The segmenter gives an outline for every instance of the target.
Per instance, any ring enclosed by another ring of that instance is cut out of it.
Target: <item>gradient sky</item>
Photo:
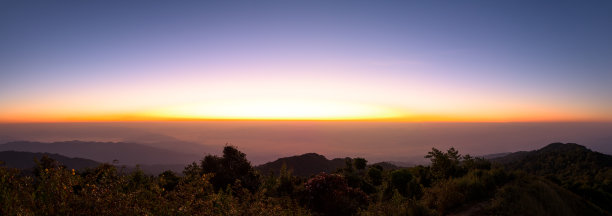
[[[612,1],[267,1],[40,1],[6,0],[0,2],[0,122],[192,119],[384,119],[408,121],[612,121]]]

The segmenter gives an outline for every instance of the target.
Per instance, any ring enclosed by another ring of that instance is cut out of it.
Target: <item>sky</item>
[[[288,1],[42,1],[0,0],[0,122],[127,121],[221,119],[424,121],[499,122],[612,121],[612,1]]]

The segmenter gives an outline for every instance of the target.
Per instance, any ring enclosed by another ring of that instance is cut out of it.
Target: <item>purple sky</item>
[[[151,119],[174,118],[212,118],[315,119],[388,118],[416,121],[611,121],[612,114],[612,2],[607,1],[310,1],[35,1],[10,0],[0,2],[0,122]]]

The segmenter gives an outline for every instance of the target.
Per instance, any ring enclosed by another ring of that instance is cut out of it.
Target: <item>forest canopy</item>
[[[307,177],[294,176],[285,164],[276,174],[259,173],[236,146],[225,146],[221,156],[207,155],[202,159],[187,166],[182,173],[167,171],[157,175],[148,175],[139,169],[128,172],[124,169],[110,164],[102,164],[94,168],[76,170],[67,168],[50,157],[44,156],[37,161],[31,172],[0,166],[0,214],[5,215],[234,215],[443,215],[461,213],[476,215],[610,215],[611,185],[610,156],[594,152],[575,144],[552,144],[538,151],[510,155],[492,161],[468,155],[461,155],[457,149],[451,148],[444,151],[434,148],[425,156],[431,161],[430,165],[404,168],[385,169],[379,165],[373,165],[363,158],[345,158],[343,167],[328,173],[323,172]]]

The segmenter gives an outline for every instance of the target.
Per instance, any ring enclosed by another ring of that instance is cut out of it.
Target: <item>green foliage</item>
[[[432,151],[428,153],[424,158],[431,158],[431,167],[430,167],[433,177],[437,179],[442,179],[459,176],[463,174],[463,171],[460,166],[460,155],[457,150],[452,147],[445,153],[435,148],[432,148]]]
[[[471,205],[484,200],[493,196],[496,188],[497,187],[505,184],[504,179],[497,181],[496,175],[504,175],[496,171],[478,170],[473,170],[463,177],[447,179],[436,182],[433,187],[426,189],[423,197],[423,201],[428,207],[436,209],[441,214],[445,214],[459,207],[467,205]]]
[[[432,151],[427,154],[424,158],[430,158],[431,162],[431,166],[430,167],[432,176],[436,179],[443,179],[455,177],[460,177],[466,173],[471,170],[480,169],[487,170],[491,168],[491,163],[483,158],[474,158],[469,155],[461,156],[457,150],[452,147],[445,153],[435,148],[432,148]]]
[[[423,205],[416,200],[407,198],[401,195],[398,191],[394,191],[392,197],[388,200],[384,202],[379,202],[369,205],[368,209],[360,211],[358,215],[365,216],[391,215],[396,216],[423,216],[436,215],[435,212],[428,208]]]
[[[356,169],[359,170],[364,170],[366,168],[367,164],[367,160],[363,158],[355,158],[354,160],[353,158],[353,163]]]
[[[259,176],[255,171],[247,159],[245,154],[237,150],[237,148],[233,146],[225,146],[223,150],[223,157],[208,155],[201,161],[201,174],[211,173],[215,174],[211,181],[216,190],[225,188],[229,185],[239,184],[243,187],[246,188],[252,192],[258,189],[260,184]],[[197,169],[196,167],[191,169]]]
[[[433,178],[431,172],[431,170],[427,167],[425,167],[420,165],[410,168],[410,170],[416,183],[424,187],[430,187],[432,183]]]
[[[369,178],[369,181],[375,186],[379,186],[382,184],[383,178],[383,174],[382,168],[375,167],[371,167],[370,169],[369,167],[367,174]]]
[[[445,152],[434,149],[426,156],[432,160],[431,166],[417,166],[403,169],[383,170],[381,166],[368,166],[366,160],[359,158],[342,160],[346,166],[334,174],[319,174],[307,179],[295,176],[286,166],[282,166],[278,175],[260,176],[252,167],[245,154],[230,146],[225,146],[222,157],[208,155],[199,163],[193,163],[185,167],[182,176],[169,170],[156,176],[149,176],[139,169],[126,173],[109,164],[102,164],[94,169],[78,170],[68,169],[52,159],[45,157],[38,161],[33,175],[26,175],[17,170],[0,166],[0,215],[312,215],[445,215],[449,214],[466,215],[610,215],[605,207],[598,207],[610,200],[608,193],[611,181],[609,165],[605,163],[606,157],[584,155],[566,149],[572,156],[560,156],[566,163],[551,155],[521,161],[517,164],[491,167],[491,163],[481,158],[474,158],[468,155],[462,156],[453,147]],[[548,148],[544,152],[562,155],[554,149]],[[579,196],[586,198],[593,202],[588,202]],[[597,170],[579,170],[590,168]],[[578,162],[572,157],[579,157]]]
[[[591,202],[608,211],[612,211],[612,170],[612,156],[594,152],[582,146],[570,143],[566,144],[558,143],[553,143],[539,150],[515,155],[511,155],[502,159],[504,168],[511,170],[521,170],[535,175],[542,176],[583,197]]]
[[[158,178],[160,187],[167,191],[171,191],[175,189],[178,184],[180,180],[180,177],[175,174],[174,172],[170,171],[166,171],[162,173],[158,176]]]
[[[465,155],[461,164],[464,170],[471,170],[480,169],[487,170],[491,169],[491,163],[487,160],[483,158],[477,157],[472,157],[469,155]]]
[[[23,205],[28,204],[23,202],[32,200],[31,194],[27,191],[22,189],[27,188],[31,190],[32,186],[32,178],[28,177],[21,177],[19,170],[15,169],[8,168],[0,166],[0,215],[32,215],[31,211],[28,207],[32,205]]]
[[[281,196],[291,196],[293,195],[296,188],[295,184],[297,183],[297,178],[294,177],[291,172],[287,170],[286,165],[281,168],[280,174],[278,180],[278,184],[276,188],[277,194]]]
[[[271,174],[278,176],[280,170],[282,166],[286,166],[288,170],[291,170],[293,175],[298,177],[307,178],[315,175],[321,172],[331,173],[335,172],[339,169],[346,167],[346,161],[343,157],[342,159],[338,158],[331,160],[326,159],[325,156],[314,153],[308,153],[302,155],[280,158],[272,162],[271,162],[254,167],[261,173],[265,175]]]
[[[322,173],[310,179],[305,183],[305,190],[306,196],[304,201],[310,208],[319,213],[326,215],[351,215],[356,213],[361,208],[367,206],[368,201],[368,197],[364,192],[357,188],[349,187],[345,179],[341,175],[335,174],[328,174]]]
[[[137,170],[125,175],[120,174],[114,166],[107,164],[80,173],[75,170],[68,170],[60,166],[48,166],[53,161],[41,162],[37,168],[40,172],[35,178],[21,175],[18,170],[0,167],[0,215],[309,215],[309,211],[291,199],[280,199],[265,196],[261,190],[251,193],[243,188],[241,192],[232,189],[216,191],[210,181],[214,174],[204,174],[198,177],[192,175],[180,177],[169,171],[163,173],[156,177],[146,175],[141,171]],[[232,194],[243,193],[240,197]]]
[[[591,204],[582,200],[576,195],[562,188],[547,180],[538,177],[522,174],[510,182],[503,186],[495,195],[490,206],[485,212],[486,214],[497,215],[553,215],[557,216],[570,215],[610,215],[602,210]]]
[[[345,166],[343,170],[346,173],[350,173],[354,172],[353,161],[354,160],[348,157],[346,158],[345,159]]]
[[[420,186],[415,182],[411,173],[408,169],[400,169],[391,172],[390,185],[390,189],[399,192],[402,196],[407,197],[416,197],[420,196],[421,190]]]

